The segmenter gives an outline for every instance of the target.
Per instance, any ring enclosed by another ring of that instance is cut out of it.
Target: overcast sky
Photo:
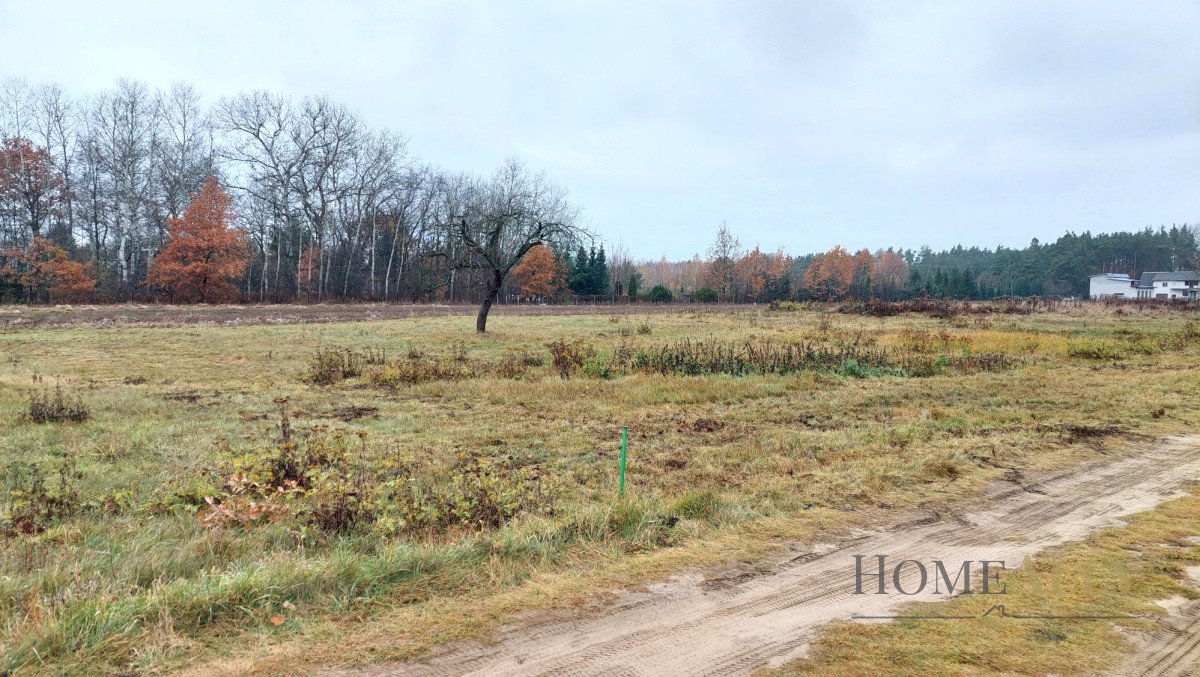
[[[1103,231],[1200,221],[1200,1],[1163,2],[982,2],[649,2],[319,2],[238,0],[195,3],[0,0],[0,76],[57,82],[76,94],[106,89],[122,76],[159,86],[190,80],[212,101],[241,89],[264,88],[297,95],[325,93],[359,111],[370,124],[403,132],[420,158],[450,168],[489,174],[507,155],[518,154],[568,188],[593,229],[641,257],[684,257],[706,250],[720,221],[726,221],[743,243],[804,253],[841,243],[849,248],[963,244],[1024,246],[1033,236],[1050,241],[1069,229]]]

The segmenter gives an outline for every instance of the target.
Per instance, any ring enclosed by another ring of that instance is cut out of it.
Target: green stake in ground
[[[623,496],[625,487],[625,476],[627,452],[628,440],[628,427],[622,427],[621,434],[621,449],[619,467],[619,496]]]

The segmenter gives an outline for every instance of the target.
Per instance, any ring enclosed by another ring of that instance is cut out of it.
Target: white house
[[[1124,274],[1098,274],[1090,276],[1089,294],[1090,298],[1179,299],[1195,300],[1200,289],[1200,274],[1194,271],[1171,271],[1167,272],[1144,272],[1139,279],[1133,279]]]
[[[1172,272],[1144,272],[1139,280],[1133,286],[1137,298],[1176,299],[1196,299],[1200,280],[1200,274],[1194,271],[1176,271]]]
[[[1110,297],[1111,298],[1131,298],[1136,297],[1133,288],[1134,281],[1126,274],[1105,273],[1090,276],[1089,297],[1093,299]]]

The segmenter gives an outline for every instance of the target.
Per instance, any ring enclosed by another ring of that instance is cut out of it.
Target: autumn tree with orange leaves
[[[232,280],[245,274],[250,257],[249,239],[244,232],[232,227],[231,199],[220,186],[215,177],[210,177],[201,190],[195,193],[182,218],[172,218],[168,225],[169,241],[152,262],[146,280],[147,284],[166,290],[173,300],[198,302],[202,303],[228,301],[237,298],[237,289]]]
[[[0,146],[0,213],[7,212],[17,215],[20,221],[28,228],[32,240],[42,235],[43,224],[55,213],[66,197],[63,191],[63,180],[55,168],[46,149],[36,147],[24,137],[4,138]]]
[[[770,263],[767,257],[757,245],[737,261],[734,266],[734,300],[756,301],[766,285]]]
[[[853,256],[853,270],[850,289],[850,294],[854,299],[865,301],[873,295],[873,289],[876,263],[875,259],[867,249],[862,249]]]
[[[788,298],[791,293],[791,282],[788,269],[793,261],[781,250],[773,254],[765,253],[757,246],[742,257],[735,265],[735,301],[760,302],[769,302]]]
[[[555,296],[563,286],[563,277],[557,259],[549,248],[543,245],[535,245],[512,271],[513,280],[520,290],[522,296],[534,298],[547,298]]]
[[[80,300],[86,298],[96,286],[96,281],[90,274],[85,264],[70,260],[65,250],[42,237],[36,235],[28,249],[13,247],[2,251],[6,264],[0,271],[0,275],[24,289],[27,302],[45,301],[49,303]]]
[[[806,271],[804,277],[804,286],[811,297],[821,300],[843,300],[849,292],[853,281],[855,268],[854,258],[841,246],[837,245],[828,252],[816,256]]]

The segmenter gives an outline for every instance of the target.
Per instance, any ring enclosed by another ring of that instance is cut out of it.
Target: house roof
[[[1193,271],[1169,271],[1167,272],[1143,272],[1136,286],[1141,287],[1152,287],[1155,283],[1177,281],[1190,282],[1200,282],[1200,273]]]
[[[1121,282],[1130,282],[1131,278],[1127,274],[1113,273],[1100,273],[1090,276],[1093,278],[1103,277],[1109,280]]]

